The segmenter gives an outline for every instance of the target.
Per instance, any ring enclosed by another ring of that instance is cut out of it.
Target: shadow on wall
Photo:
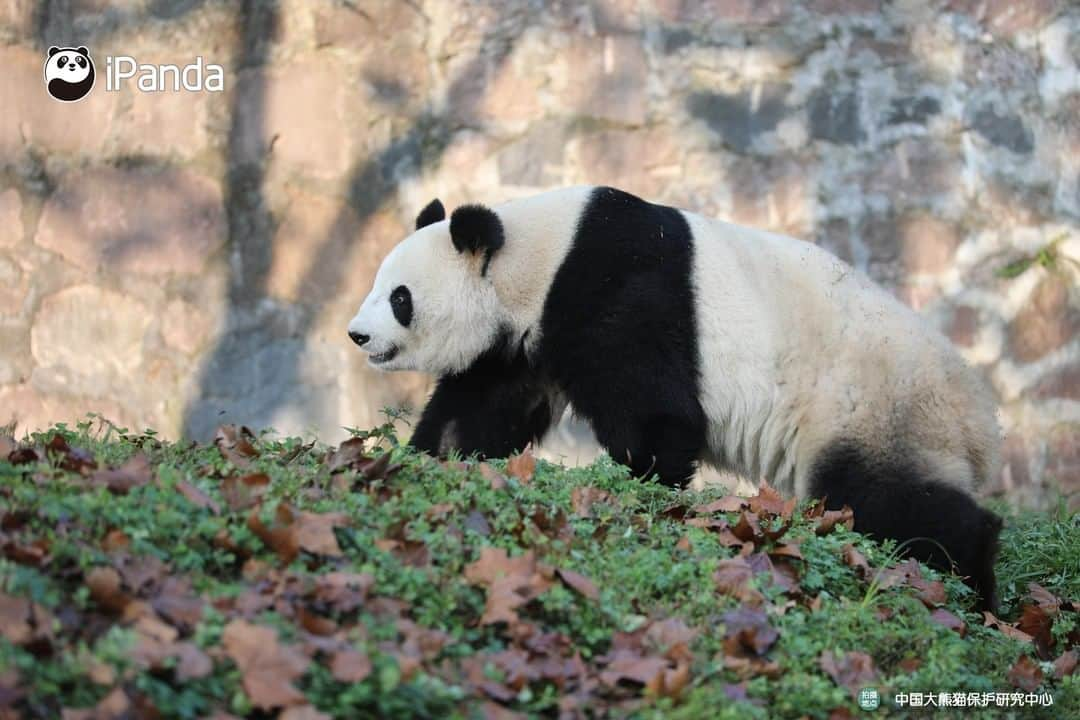
[[[341,422],[339,408],[325,405],[334,394],[330,380],[347,368],[343,353],[353,350],[342,340],[341,364],[306,367],[313,311],[341,291],[345,269],[335,238],[344,235],[361,236],[383,204],[393,197],[400,182],[437,163],[449,145],[451,133],[445,118],[426,108],[411,120],[410,127],[373,155],[359,163],[349,173],[345,206],[340,209],[315,257],[308,262],[309,273],[296,285],[318,291],[318,297],[305,297],[308,308],[280,307],[268,300],[267,273],[274,259],[268,256],[273,228],[261,190],[266,152],[249,161],[238,155],[239,144],[255,142],[268,151],[272,143],[258,125],[265,99],[265,54],[279,12],[276,3],[248,0],[242,12],[243,35],[238,67],[249,69],[250,90],[236,94],[245,107],[233,107],[229,147],[229,178],[227,198],[231,276],[225,329],[202,367],[199,393],[188,408],[183,426],[186,437],[207,438],[221,422],[243,422],[258,426],[272,425],[285,407],[299,421],[287,423],[294,426],[335,427]],[[477,103],[479,99],[464,91],[490,63],[501,65],[513,50],[512,42],[494,43],[500,24],[495,22],[473,57],[450,84],[447,96]],[[383,92],[396,93],[394,84],[378,83]],[[240,136],[254,130],[260,135],[256,139]],[[468,112],[469,108],[458,106],[455,113]],[[240,122],[244,115],[256,121]]]

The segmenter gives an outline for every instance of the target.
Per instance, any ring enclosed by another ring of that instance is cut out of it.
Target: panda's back
[[[823,448],[838,441],[852,441],[880,453],[915,453],[940,467],[955,484],[966,487],[986,479],[995,470],[997,433],[992,399],[980,379],[945,338],[902,303],[847,264],[811,243],[685,213],[693,234],[695,250],[694,287],[697,298],[702,376],[702,402],[710,422],[707,441],[712,463],[756,478],[765,477],[802,495],[812,461]]]

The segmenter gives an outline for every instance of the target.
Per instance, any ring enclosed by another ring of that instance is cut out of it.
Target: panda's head
[[[371,290],[348,327],[349,337],[368,354],[370,365],[385,370],[417,370],[437,375],[460,372],[496,343],[505,324],[505,315],[487,271],[494,255],[504,244],[503,226],[496,212],[477,204],[458,207],[447,222],[443,204],[434,199],[416,218],[416,231],[396,246],[382,262]]]
[[[95,78],[94,64],[86,47],[64,48],[53,46],[49,50],[44,69],[45,82],[49,93],[58,100],[70,102],[78,100],[85,96],[93,86]]]

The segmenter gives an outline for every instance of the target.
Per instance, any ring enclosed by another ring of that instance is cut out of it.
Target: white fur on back
[[[934,475],[963,488],[987,478],[996,469],[998,441],[993,402],[982,382],[940,334],[925,324],[919,316],[850,266],[810,243],[685,213],[695,238],[694,286],[697,298],[702,376],[702,403],[708,419],[709,463],[755,478],[765,478],[801,496],[805,494],[811,465],[820,450],[836,439],[850,440],[879,455],[900,454],[931,467]]]

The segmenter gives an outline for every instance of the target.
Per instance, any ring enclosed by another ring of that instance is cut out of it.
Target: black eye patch
[[[61,55],[57,61],[57,66],[62,68],[67,64],[68,60],[66,55]]]
[[[413,314],[413,308],[410,290],[405,286],[399,286],[391,292],[390,301],[391,307],[395,318],[402,326],[407,327],[410,325]]]
[[[84,68],[88,65],[86,59],[80,56],[76,58],[76,62],[80,67]]]

